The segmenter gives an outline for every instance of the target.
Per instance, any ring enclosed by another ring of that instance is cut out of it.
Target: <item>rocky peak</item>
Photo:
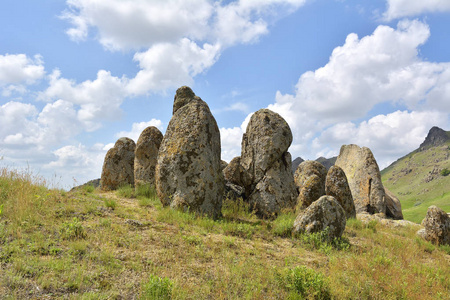
[[[420,145],[419,149],[422,150],[441,145],[450,140],[450,137],[448,133],[442,129],[438,127],[434,126],[430,130],[424,142]]]

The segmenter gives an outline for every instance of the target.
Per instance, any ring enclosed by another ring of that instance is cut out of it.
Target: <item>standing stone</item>
[[[163,205],[182,210],[204,214],[215,218],[221,215],[222,198],[224,193],[224,182],[221,167],[221,158],[220,133],[216,122],[207,104],[193,93],[189,87],[181,87],[177,92],[174,103],[174,112],[162,141],[158,156],[158,161],[155,171],[156,187],[158,195]]]
[[[155,170],[159,148],[163,137],[162,133],[155,126],[150,126],[145,129],[141,134],[137,142],[135,153],[134,170],[134,178],[136,186],[141,185],[148,184],[155,185]]]
[[[385,195],[386,209],[386,213],[387,217],[389,217],[395,220],[402,220],[403,218],[402,210],[401,208],[401,204],[398,198],[391,192],[387,189],[385,187]]]
[[[342,237],[346,224],[346,216],[344,210],[334,197],[330,196],[322,196],[321,198],[314,202],[305,210],[299,213],[294,223],[294,227],[293,232],[297,234],[301,234],[305,233],[309,234],[324,231],[328,226],[328,233],[330,239]]]
[[[135,150],[136,146],[133,140],[126,137],[123,137],[117,140],[113,148],[109,149],[105,157],[105,158],[102,170],[101,181],[101,189],[107,191],[117,189],[119,186],[128,184],[130,185],[134,185],[134,164]]]
[[[445,244],[450,245],[450,216],[441,209],[433,205],[428,208],[426,216],[422,221],[422,225],[425,228],[417,233],[426,240],[438,245],[443,245]]]
[[[242,168],[240,164],[241,161],[240,156],[236,156],[238,157],[233,158],[230,162],[223,170],[224,177],[225,181],[231,183],[235,185],[243,186],[242,177]]]
[[[316,161],[306,160],[308,161],[304,161],[300,164],[295,172],[294,177],[296,185],[300,190],[302,186],[305,181],[312,175],[317,175],[323,183],[324,186],[327,174],[327,169],[320,163]]]
[[[297,199],[297,210],[306,208],[311,205],[314,201],[318,200],[321,196],[325,195],[325,191],[324,184],[323,180],[317,175],[313,174],[306,179],[303,183],[300,190],[299,195]]]
[[[274,217],[284,208],[291,208],[295,207],[297,194],[291,169],[291,156],[287,151],[292,141],[292,134],[288,124],[280,115],[268,109],[261,109],[253,114],[250,120],[242,140],[242,146],[240,164],[242,168],[242,182],[244,186],[247,200],[258,216],[265,218],[270,218]]]
[[[372,214],[379,213],[385,215],[386,211],[385,196],[384,188],[382,184],[380,171],[376,161],[370,149],[366,147],[361,148],[358,146],[353,144],[351,145],[343,145],[340,150],[340,153],[336,161],[335,165],[341,167],[344,171],[347,178],[354,201],[356,213],[364,213],[364,212]]]
[[[326,179],[325,187],[326,195],[333,196],[343,208],[345,212],[347,219],[352,218],[356,218],[356,213],[352,195],[348,183],[347,178],[344,172],[340,167],[336,166],[332,166],[329,170]]]

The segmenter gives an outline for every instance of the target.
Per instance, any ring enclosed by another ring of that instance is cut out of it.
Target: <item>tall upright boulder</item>
[[[134,141],[127,137],[123,137],[117,140],[113,148],[109,149],[105,157],[101,177],[101,189],[105,191],[114,190],[118,188],[119,186],[128,184],[130,185],[134,185],[134,166],[135,150],[136,146]]]
[[[207,215],[214,218],[220,216],[224,189],[224,181],[221,166],[221,156],[220,133],[216,122],[207,104],[193,93],[189,87],[184,86],[177,90],[174,102],[174,112],[160,146],[157,165],[155,171],[155,182],[158,195],[163,205],[178,209]]]
[[[340,150],[340,153],[336,161],[335,165],[343,169],[347,178],[354,202],[356,210],[356,213],[366,213],[373,214],[380,213],[384,215],[386,214],[385,192],[381,179],[380,171],[377,163],[370,149],[366,147],[362,148],[356,145],[353,144],[349,145],[343,145]]]
[[[291,169],[291,155],[287,151],[292,141],[292,133],[288,124],[280,115],[268,109],[261,109],[253,114],[247,127],[246,132],[243,136],[240,162],[242,170],[242,182],[244,186],[247,200],[253,208],[258,216],[265,218],[270,218],[274,217],[284,208],[295,206],[297,194]]]
[[[157,161],[158,152],[160,147],[163,136],[159,129],[153,126],[149,126],[142,132],[137,142],[135,151],[134,172],[134,178],[136,186],[147,184],[155,185],[155,169]]]
[[[340,167],[336,166],[332,166],[329,170],[327,174],[325,185],[325,189],[326,195],[333,196],[337,201],[343,208],[345,212],[347,219],[352,218],[356,218],[356,212],[354,203],[350,188],[348,184],[347,178],[344,172]]]
[[[321,197],[325,195],[325,182],[327,173],[327,169],[320,163],[316,161],[307,160],[302,162],[297,168],[294,175],[294,179],[296,187],[299,193],[297,200],[297,208],[300,209],[306,208]]]

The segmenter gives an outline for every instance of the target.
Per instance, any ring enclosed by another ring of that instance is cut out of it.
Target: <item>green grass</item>
[[[383,185],[393,192],[397,196],[401,202],[403,215],[405,219],[418,223],[422,221],[426,214],[428,207],[432,205],[436,205],[445,211],[450,212],[450,177],[447,173],[450,168],[450,160],[447,158],[450,151],[448,145],[433,148],[423,151],[415,151],[400,159],[394,164],[382,171],[382,177]],[[427,182],[427,178],[435,167],[442,171],[434,175],[434,179]]]
[[[138,199],[121,197],[115,192],[103,192],[96,190],[86,194],[83,190],[65,193],[46,188],[46,184],[29,175],[3,169],[0,173],[0,204],[4,207],[0,218],[0,294],[2,299],[215,299],[442,299],[450,297],[450,265],[448,257],[450,251],[447,246],[436,246],[417,238],[415,227],[387,228],[377,223],[364,224],[360,221],[349,219],[343,238],[330,240],[326,233],[296,236],[290,234],[295,215],[291,212],[284,212],[274,220],[260,220],[253,215],[243,201],[225,200],[221,219],[216,220],[163,207],[154,197],[147,205],[138,204],[140,197],[148,199],[149,194],[134,192]],[[105,199],[116,202],[115,210],[105,209]],[[143,226],[135,226],[127,220],[136,220]]]

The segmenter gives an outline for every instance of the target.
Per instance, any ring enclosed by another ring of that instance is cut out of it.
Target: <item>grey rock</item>
[[[391,192],[386,188],[385,189],[385,193],[386,211],[386,216],[396,220],[400,220],[403,219],[401,204],[398,198]]]
[[[324,189],[325,187],[325,182],[327,174],[327,169],[320,163],[316,161],[307,160],[300,164],[295,172],[294,177],[295,183],[299,191],[300,191],[304,183],[311,175],[315,175],[319,177],[319,178],[322,183]],[[324,192],[321,196],[325,194]]]
[[[242,180],[243,174],[242,176],[243,171],[241,166],[240,163],[240,156],[233,158],[230,162],[223,170],[224,177],[225,181],[236,185],[242,186],[244,185]]]
[[[291,170],[291,156],[287,151],[292,141],[292,133],[287,123],[279,114],[267,109],[261,109],[253,114],[247,127],[246,132],[243,136],[240,163],[242,170],[242,182],[246,192],[247,200],[255,210],[258,216],[265,218],[270,218],[275,216],[279,213],[281,209],[295,206],[297,194]]]
[[[196,95],[185,92],[191,90],[186,87],[182,87],[177,92],[176,103],[180,94],[185,98],[178,103],[160,146],[157,165],[155,171],[156,187],[158,195],[163,205],[178,209],[207,215],[214,218],[219,217],[221,213],[222,200],[224,192],[224,181],[221,169],[221,160],[220,133],[216,122],[207,104]],[[188,100],[187,95],[191,96]]]
[[[421,232],[421,236],[426,240],[438,245],[450,245],[450,218],[446,212],[434,205],[428,208],[426,216],[422,222],[422,226],[424,226],[424,232]]]
[[[105,157],[101,177],[101,189],[107,191],[117,189],[119,186],[129,184],[134,186],[134,169],[135,145],[134,141],[125,137],[123,137],[117,140],[113,148],[109,149]]]
[[[346,219],[352,218],[356,218],[356,212],[354,203],[350,188],[348,184],[347,178],[344,172],[340,167],[336,166],[332,166],[329,170],[327,174],[325,185],[325,189],[326,195],[333,196],[343,208],[346,214]]]
[[[381,176],[378,165],[370,149],[366,147],[361,148],[361,147],[351,144],[353,145],[343,145],[341,148],[340,153],[336,161],[335,165],[341,167],[345,172],[354,201],[356,213],[360,213],[367,212],[371,214],[379,213],[384,214],[386,213],[385,193],[383,185],[381,180]]]
[[[299,195],[297,199],[297,211],[306,208],[325,194],[325,188],[323,180],[315,174],[310,175],[303,183],[300,190]]]
[[[141,134],[137,142],[135,151],[134,172],[135,186],[148,184],[155,185],[155,170],[159,148],[162,140],[163,136],[159,129],[153,126],[145,128]]]
[[[344,210],[338,202],[331,196],[323,196],[313,203],[305,210],[299,213],[294,223],[294,227],[293,232],[296,234],[309,234],[322,231],[328,228],[329,239],[340,238],[344,231],[346,224],[346,218]]]

